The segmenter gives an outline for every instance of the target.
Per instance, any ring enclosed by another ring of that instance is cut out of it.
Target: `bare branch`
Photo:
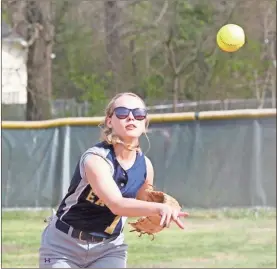
[[[121,34],[120,37],[123,39],[133,35],[137,36],[144,33],[144,34],[148,32],[148,31],[153,29],[156,27],[153,25],[148,26],[150,25],[146,26],[143,26],[139,29],[128,30]]]
[[[181,74],[181,72],[184,68],[185,69],[191,64],[196,61],[196,57],[194,56],[193,58],[192,56],[190,60],[188,60],[185,56],[184,58],[177,68],[176,71],[177,74]]]
[[[136,36],[141,34],[144,33],[148,32],[148,31],[156,28],[159,24],[166,13],[167,10],[169,5],[168,4],[168,0],[165,0],[164,4],[158,16],[154,21],[152,24],[143,26],[139,29],[135,29],[129,30],[131,29],[126,30],[125,32],[120,35],[123,39],[131,35],[136,35]]]
[[[122,6],[125,7],[123,8],[135,5],[140,3],[146,0],[129,0],[124,2],[126,3]]]
[[[158,25],[166,13],[167,10],[169,5],[168,4],[168,0],[166,0],[164,3],[163,7],[157,19],[155,20],[154,25],[157,26],[158,26]]]
[[[175,74],[177,74],[177,70],[176,61],[175,54],[171,46],[170,47],[170,43],[168,47],[167,46],[168,56],[168,61],[173,70]]]
[[[34,24],[33,25],[33,30],[34,30],[33,34],[29,40],[27,41],[27,45],[25,46],[29,47],[33,45],[35,41],[39,38],[39,34],[42,29],[43,31],[43,26],[41,24],[37,23],[36,23]]]

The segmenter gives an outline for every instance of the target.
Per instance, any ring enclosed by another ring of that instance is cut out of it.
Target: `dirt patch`
[[[150,265],[146,265],[131,267],[127,267],[130,268],[204,268],[210,264],[208,262],[211,260],[204,261],[206,260],[203,260],[199,262],[195,261],[196,262],[188,261],[176,261],[161,263],[157,263]]]
[[[229,260],[231,261],[236,260],[242,259],[246,258],[242,255],[238,255],[236,252],[236,254],[222,253],[215,253],[214,256],[215,260],[219,261],[223,260],[224,261]]]
[[[12,253],[19,252],[22,248],[22,246],[14,244],[3,244],[2,247],[2,253]]]
[[[200,222],[190,221],[189,220],[185,222],[185,231],[188,232],[193,232],[201,230],[206,231],[213,231],[218,229],[223,230],[227,230],[231,228],[243,226],[242,225],[240,222],[236,221],[216,220],[204,220]]]
[[[152,264],[146,265],[142,265],[134,267],[128,267],[131,268],[204,268],[211,267],[212,264],[216,262],[225,261],[231,261],[235,260],[244,259],[244,257],[239,255],[223,253],[214,253],[214,255],[209,258],[197,258],[179,259],[166,262],[156,262]]]

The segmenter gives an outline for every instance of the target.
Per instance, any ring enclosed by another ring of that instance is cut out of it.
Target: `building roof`
[[[0,37],[4,38],[9,36],[12,32],[12,30],[10,26],[3,21],[2,20],[1,27],[1,34],[2,36]]]
[[[21,44],[22,46],[26,46],[27,44],[27,43],[24,38],[20,36],[20,35],[13,31],[12,27],[11,27],[6,23],[3,21],[2,20],[1,27],[1,39],[6,41],[9,42],[17,42]]]

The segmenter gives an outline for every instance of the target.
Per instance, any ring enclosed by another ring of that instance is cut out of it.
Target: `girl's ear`
[[[112,128],[111,121],[111,117],[107,117],[106,120],[106,125],[108,128]]]
[[[149,126],[149,119],[146,119],[145,126],[145,132],[146,132]]]

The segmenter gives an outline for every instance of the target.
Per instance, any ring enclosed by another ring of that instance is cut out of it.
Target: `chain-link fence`
[[[260,104],[257,99],[234,99],[228,100],[220,100],[198,101],[191,102],[187,101],[176,105],[176,110],[179,112],[186,112],[209,111],[229,110],[244,109],[254,109],[259,108]],[[91,104],[88,102],[79,103],[74,99],[58,99],[52,101],[51,107],[52,117],[57,118],[70,116],[71,117],[85,117],[92,116],[91,112]],[[16,120],[21,121],[25,120],[26,109],[26,105],[22,104],[7,105],[3,104],[2,107],[2,120]],[[162,113],[171,113],[173,110],[173,104],[167,103],[165,102],[158,105],[148,106],[149,113],[153,113],[157,114]],[[276,107],[275,101],[270,98],[264,100],[263,108],[269,108]],[[99,110],[99,116],[102,115],[102,110]]]
[[[276,107],[276,1],[246,0],[242,1],[200,0],[123,0],[88,1],[62,0],[57,1],[51,0],[38,1],[30,0],[3,0],[2,15],[2,98],[4,119],[17,119],[38,120],[63,116],[83,116],[101,115],[107,100],[117,92],[133,91],[143,97],[152,112],[168,112],[249,108]],[[221,51],[216,44],[216,33],[226,23],[236,23],[244,29],[246,36],[246,43],[238,52],[228,53]]]
[[[259,116],[248,118],[232,118],[216,120],[211,117],[207,120],[198,120],[155,123],[151,124],[148,134],[151,146],[147,153],[155,168],[155,175],[154,184],[157,189],[166,191],[175,197],[186,207],[216,208],[229,207],[274,207],[276,203],[276,121],[271,110],[270,116]],[[83,125],[76,120],[73,125],[48,128],[46,125],[38,129],[32,129],[23,124],[15,129],[3,128],[3,182],[2,187],[3,191],[2,202],[4,208],[22,208],[55,207],[66,193],[78,159],[83,152],[99,140],[99,127]],[[149,145],[144,136],[141,141],[142,150],[146,151]]]

